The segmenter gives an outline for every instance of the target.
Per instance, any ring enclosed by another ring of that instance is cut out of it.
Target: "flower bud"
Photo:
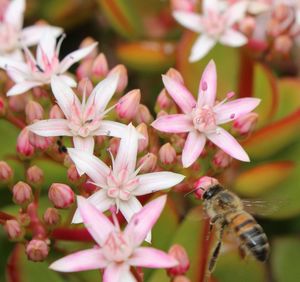
[[[7,182],[11,180],[13,176],[13,171],[11,167],[4,161],[0,161],[0,181],[3,182]]]
[[[44,179],[44,175],[43,170],[38,167],[35,165],[27,169],[26,176],[27,182],[34,186],[34,185],[38,185],[42,184],[42,183]]]
[[[212,162],[216,169],[217,168],[221,168],[223,169],[229,166],[232,160],[232,157],[227,154],[222,150],[218,150],[214,156]]]
[[[95,136],[95,144],[99,146],[102,146],[104,143],[106,139],[106,136],[102,135],[98,135],[100,136]]]
[[[29,101],[26,106],[25,109],[26,119],[29,124],[33,123],[34,121],[39,120],[43,118],[44,111],[41,105],[38,103],[34,101]]]
[[[140,172],[142,173],[146,173],[153,172],[155,170],[157,162],[157,156],[152,153],[148,153],[148,154],[139,159],[137,167],[141,167]]]
[[[166,143],[160,148],[159,153],[159,158],[161,163],[165,165],[168,165],[176,162],[176,152],[172,145],[170,143]]]
[[[34,153],[34,148],[31,144],[29,140],[30,131],[26,128],[24,128],[20,133],[17,139],[17,152],[26,157],[29,157],[33,155]]]
[[[27,244],[26,249],[26,253],[27,257],[29,260],[37,262],[45,260],[48,255],[49,251],[49,249],[48,245],[45,240],[33,239]]]
[[[0,99],[0,117],[4,116],[6,112],[6,104],[3,98],[1,96]]]
[[[116,137],[112,138],[111,138],[109,142],[109,151],[113,154],[111,155],[116,156],[117,153],[119,148],[120,143],[120,139],[118,138],[114,138]]]
[[[73,163],[68,169],[67,174],[68,180],[73,183],[77,183],[80,179],[81,178],[80,175],[79,175],[75,165]]]
[[[234,121],[233,124],[233,129],[238,133],[241,135],[245,135],[251,133],[255,128],[258,118],[258,114],[253,112],[246,114],[241,116]]]
[[[91,37],[87,37],[85,38],[84,38],[80,44],[80,49],[83,48],[87,47],[95,43],[96,41]],[[94,51],[91,51],[85,58],[84,56],[84,60],[94,59],[97,55],[98,53],[98,49],[97,47],[92,50]]]
[[[288,55],[290,52],[293,46],[293,39],[288,35],[280,35],[274,39],[274,51],[277,53],[284,55]]]
[[[20,181],[18,183],[13,186],[12,190],[13,196],[13,200],[16,204],[20,205],[24,205],[29,203],[32,199],[32,190],[30,186],[27,183]]]
[[[4,229],[6,232],[9,238],[9,239],[14,240],[21,239],[24,234],[24,233],[21,226],[17,220],[11,219],[12,220],[8,220],[5,222]]]
[[[87,99],[88,96],[89,97],[94,88],[92,83],[90,79],[86,78],[82,78],[79,82],[77,88],[78,91],[81,96],[83,97],[84,91]]]
[[[46,224],[51,226],[58,225],[61,219],[60,215],[57,209],[53,208],[47,208],[43,216],[44,221]]]
[[[51,137],[45,137],[37,135],[32,132],[29,133],[29,138],[30,144],[36,148],[41,150],[45,150],[49,148],[49,147],[53,142],[53,138]]]
[[[188,256],[186,250],[182,246],[178,244],[174,244],[168,251],[169,255],[176,259],[178,261],[178,265],[174,267],[168,269],[167,271],[170,277],[171,276],[176,276],[185,274],[188,270],[190,266],[190,264]]]
[[[158,112],[157,115],[157,119],[163,116],[168,115],[168,113],[166,111],[162,110]]]
[[[34,97],[39,99],[43,97],[48,97],[48,92],[46,91],[47,90],[41,87],[34,87],[33,89],[32,87],[32,92]]]
[[[241,19],[241,21],[239,23],[239,30],[243,33],[248,37],[251,37],[255,29],[256,25],[256,21],[254,17],[250,16],[246,16],[245,18]]]
[[[128,79],[127,70],[125,66],[121,64],[120,64],[111,69],[108,75],[116,73],[119,73],[119,80],[116,92],[119,93],[123,92],[126,87],[128,83]]]
[[[184,80],[182,76],[176,69],[172,68],[171,68],[167,71],[166,75],[174,80],[179,83],[184,84]]]
[[[196,7],[197,1],[195,0],[171,0],[171,6],[172,10],[179,11],[192,12],[196,11]]]
[[[143,123],[149,124],[153,121],[153,117],[151,115],[149,110],[145,105],[141,104],[139,104],[137,112],[135,119],[135,120],[138,124]]]
[[[100,53],[96,58],[93,63],[92,68],[92,75],[96,77],[97,78],[103,78],[107,76],[109,70],[108,63],[106,57],[103,53]]]
[[[49,189],[48,196],[50,200],[56,208],[67,208],[71,206],[74,203],[75,199],[75,195],[73,191],[68,185],[59,183],[53,183],[50,187]]]
[[[18,96],[13,96],[9,97],[8,104],[10,109],[15,112],[20,112],[24,111],[26,105],[28,100],[29,100],[28,95],[16,95]]]
[[[198,199],[202,199],[202,197],[205,191],[210,187],[214,185],[220,184],[216,178],[205,176],[203,176],[196,181],[194,185],[194,193],[196,198]]]
[[[129,92],[120,99],[115,109],[118,115],[121,119],[130,120],[132,120],[136,115],[140,101],[141,97],[141,94],[139,89],[135,89]]]
[[[59,107],[58,105],[54,105],[50,110],[49,114],[49,118],[52,119],[63,119],[64,117],[64,115],[62,111]]]
[[[90,77],[92,65],[93,64],[93,60],[89,59],[91,60],[82,60],[80,64],[76,70],[76,76],[78,80],[80,80],[86,77]]]
[[[145,137],[143,138],[139,138],[138,143],[138,152],[142,152],[143,151],[147,148],[149,141],[149,137],[147,127],[148,126],[144,123],[140,123],[136,128],[137,131]]]
[[[168,110],[172,105],[172,101],[168,95],[166,90],[164,89],[163,89],[158,96],[156,101],[156,105],[159,110]]]

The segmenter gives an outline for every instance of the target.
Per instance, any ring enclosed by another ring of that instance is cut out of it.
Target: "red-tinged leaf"
[[[300,131],[296,129],[300,127],[300,110],[298,110],[292,114],[261,129],[256,132],[248,139],[241,143],[249,154],[251,159],[264,159],[270,157],[274,155],[295,141],[300,135]]]
[[[117,47],[117,54],[122,63],[123,63],[128,67],[135,70],[143,72],[163,72],[175,64],[175,47],[173,43],[166,42],[152,41],[140,41],[142,42],[127,43],[123,43]]]
[[[263,194],[267,193],[279,185],[283,184],[283,182],[287,180],[296,167],[295,163],[291,161],[279,161],[277,162],[267,163],[256,166],[245,171],[240,174],[235,181],[234,186],[234,191],[240,195],[247,198],[250,197],[255,197],[260,198]]]

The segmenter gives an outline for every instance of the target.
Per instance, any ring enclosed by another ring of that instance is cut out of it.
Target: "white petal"
[[[53,136],[72,136],[68,126],[68,121],[65,119],[47,119],[49,120],[44,120],[38,121],[31,125],[27,127],[29,130],[40,136],[48,137]]]
[[[94,133],[95,136],[101,135],[105,135],[114,137],[123,138],[125,135],[127,130],[127,126],[124,124],[118,122],[106,120],[103,120],[98,130],[97,129]]]
[[[221,4],[219,0],[203,0],[202,5],[204,12],[207,12],[208,10],[217,11],[215,12],[219,11],[220,7]]]
[[[132,280],[132,276],[130,273],[129,265],[128,265],[125,263],[121,263],[115,264],[117,263],[111,262],[106,268],[104,272],[103,278],[103,282],[132,282],[137,280],[133,279],[135,280]]]
[[[15,26],[17,30],[20,30],[22,28],[23,24],[23,20],[25,8],[25,0],[12,0],[9,4],[4,14],[4,22],[9,23],[14,26]]]
[[[83,151],[89,154],[93,154],[94,150],[94,144],[95,146],[94,138],[93,136],[89,136],[84,138],[79,136],[74,136],[73,139],[74,147],[79,150],[82,151]]]
[[[244,45],[247,44],[248,40],[246,36],[239,32],[232,29],[227,29],[223,35],[219,38],[220,43],[233,47],[239,47]]]
[[[247,6],[250,4],[246,2],[248,1],[240,1],[230,6],[226,11],[224,15],[227,19],[226,25],[229,27],[230,26],[244,18],[247,8]]]
[[[136,197],[132,196],[129,201],[120,201],[120,210],[127,222],[129,222],[134,214],[140,211],[142,207],[141,203],[138,201]]]
[[[41,86],[43,84],[39,82],[29,81],[24,81],[16,84],[11,88],[9,90],[7,93],[7,96],[13,96],[22,94],[31,89],[37,86]]]
[[[215,46],[216,42],[216,40],[215,39],[211,37],[206,35],[207,34],[203,34],[197,38],[193,45],[189,59],[190,62],[194,62],[199,60],[208,54],[209,51]]]
[[[203,28],[202,27],[202,21],[201,16],[195,13],[182,11],[175,11],[173,14],[174,18],[181,24],[185,27],[196,32],[202,32]]]
[[[40,40],[37,49],[37,62],[40,67],[44,70],[47,68],[49,63],[51,63],[53,58],[55,54],[56,42],[56,36],[55,36],[51,33],[49,28],[49,31],[46,30],[43,35],[43,36]]]
[[[0,68],[1,68],[7,71],[7,72],[12,71],[19,73],[19,79],[17,80],[13,80],[16,82],[20,82],[24,80],[27,76],[28,73],[30,73],[30,70],[27,64],[21,61],[16,60],[12,59],[14,58],[0,57]],[[12,79],[14,79],[13,77]]]
[[[59,76],[67,85],[71,87],[76,87],[77,85],[77,81],[76,83],[75,79],[68,75],[59,75]]]

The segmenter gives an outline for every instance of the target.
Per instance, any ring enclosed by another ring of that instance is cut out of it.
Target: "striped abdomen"
[[[268,240],[262,228],[251,215],[244,211],[230,215],[228,219],[229,227],[234,231],[236,235],[240,240],[241,244],[246,247],[253,256],[258,260],[264,262],[268,257],[269,251],[269,247]]]

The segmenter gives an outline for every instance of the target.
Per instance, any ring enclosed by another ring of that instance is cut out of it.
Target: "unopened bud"
[[[91,37],[86,37],[80,44],[80,49],[83,48],[87,47],[95,43],[96,41]],[[93,59],[97,56],[98,50],[98,48],[94,48],[93,51],[90,52],[84,59],[84,60]]]
[[[27,244],[26,249],[26,254],[28,259],[32,261],[37,262],[45,260],[47,257],[49,252],[49,248],[48,245],[45,240],[33,239]]]
[[[101,135],[97,136],[95,136],[95,141],[96,145],[100,146],[103,145],[104,141],[105,143],[106,137],[107,136]]]
[[[32,90],[33,95],[35,98],[39,98],[39,99],[43,97],[47,97],[48,96],[48,92],[46,91],[47,90],[41,87],[34,87]]]
[[[197,3],[197,1],[195,0],[171,0],[171,6],[172,10],[180,11],[191,12],[196,11]]]
[[[108,75],[116,73],[119,73],[119,80],[117,88],[117,90],[116,90],[118,93],[123,92],[126,87],[128,83],[128,76],[126,67],[123,65],[120,64],[111,69]]]
[[[169,114],[165,111],[162,110],[158,112],[157,115],[157,119],[163,116],[167,115]]]
[[[290,12],[291,12],[290,8],[286,5],[282,3],[283,4],[276,5],[273,11],[272,17],[278,21],[281,22],[290,17]]]
[[[136,128],[137,131],[142,134],[144,138],[139,138],[138,143],[138,152],[142,152],[143,151],[147,148],[149,141],[149,137],[147,127],[148,126],[144,123],[140,123]]]
[[[27,183],[20,181],[18,183],[13,186],[12,190],[13,196],[13,200],[16,204],[20,205],[24,205],[29,203],[32,199],[32,190],[30,186]]]
[[[138,124],[143,123],[149,124],[153,121],[153,117],[151,115],[149,110],[145,105],[141,104],[139,104],[137,113],[135,119],[135,120]]]
[[[131,121],[136,115],[140,101],[141,97],[141,94],[139,89],[135,89],[129,92],[120,99],[115,109],[119,117],[126,120]]]
[[[68,180],[73,183],[77,183],[80,179],[81,178],[80,175],[79,175],[75,165],[73,163],[68,169],[67,174]]]
[[[9,97],[8,104],[10,109],[15,112],[20,112],[24,111],[26,105],[29,98],[28,99],[28,95],[16,95],[18,96],[13,96]]]
[[[248,37],[251,37],[255,29],[256,25],[256,21],[254,17],[250,16],[246,16],[246,17],[242,19],[239,23],[239,30],[243,33]]]
[[[93,64],[93,60],[91,59],[89,60],[82,60],[80,64],[76,70],[76,76],[78,80],[80,80],[86,77],[90,77],[92,65]]]
[[[53,208],[47,208],[43,216],[44,222],[48,225],[52,226],[60,224],[59,223],[61,218],[59,213],[57,209]]]
[[[40,168],[35,165],[29,168],[28,169],[26,173],[26,178],[29,184],[30,183],[32,185],[38,185],[42,184],[42,183],[44,179],[44,174],[41,168]]]
[[[33,155],[34,153],[34,148],[31,144],[29,138],[30,133],[28,129],[26,128],[24,128],[20,133],[17,140],[17,152],[26,157],[29,157]]]
[[[148,153],[148,154],[139,159],[137,167],[141,167],[140,172],[142,173],[146,173],[153,172],[156,168],[157,160],[157,156],[152,153]]]
[[[71,206],[74,203],[75,199],[75,195],[73,191],[68,185],[60,183],[53,183],[49,189],[48,196],[51,201],[56,208],[67,208]]]
[[[100,53],[96,58],[93,63],[92,68],[92,75],[96,77],[97,78],[103,78],[107,76],[109,70],[108,63],[106,57],[103,53]]]
[[[29,124],[32,123],[37,120],[41,120],[43,117],[44,111],[41,105],[37,102],[33,101],[29,101],[26,106],[25,109],[26,119]]]
[[[288,35],[280,35],[274,39],[274,51],[283,55],[288,55],[290,52],[293,46],[293,39]]]
[[[3,182],[7,182],[11,180],[13,176],[13,171],[11,167],[4,161],[0,161],[0,181]]]
[[[172,105],[172,101],[168,95],[166,90],[164,89],[163,89],[158,96],[156,101],[156,105],[159,111],[160,110],[168,110]]]
[[[0,99],[0,117],[4,116],[6,112],[6,104],[3,98],[1,96]]]
[[[167,71],[166,75],[174,80],[179,83],[184,84],[184,80],[182,76],[176,69],[172,68],[171,68]]]
[[[82,97],[85,91],[86,98],[89,97],[94,88],[92,83],[90,79],[86,78],[82,78],[79,82],[77,88],[78,92]]]
[[[36,133],[30,132],[29,135],[29,140],[31,145],[38,149],[42,150],[46,150],[53,142],[53,138],[49,137],[45,137],[34,134]]]
[[[109,142],[109,151],[113,154],[111,155],[116,156],[117,153],[119,148],[120,143],[120,139],[118,138],[114,138],[116,137],[112,138],[111,138]]]
[[[22,237],[24,234],[24,233],[21,226],[17,220],[11,219],[12,220],[8,220],[5,222],[4,229],[6,232],[8,236],[11,240],[16,240],[22,238]]]
[[[232,157],[224,152],[223,150],[218,150],[214,156],[212,161],[213,165],[217,168],[225,168],[229,166],[232,160]]]
[[[168,252],[170,256],[171,256],[177,260],[178,261],[178,265],[167,270],[168,274],[172,277],[185,274],[188,270],[190,266],[190,263],[187,252],[186,251],[181,245],[177,244],[176,244],[172,246],[171,247]]]
[[[202,197],[205,191],[212,186],[215,185],[219,184],[218,180],[216,178],[205,176],[203,176],[196,181],[194,185],[194,193],[196,198],[198,199],[202,199]]]
[[[166,143],[160,148],[159,153],[159,158],[161,163],[165,165],[168,165],[173,163],[176,162],[176,152],[172,145],[170,143]]]
[[[62,111],[59,107],[58,105],[54,105],[50,110],[49,114],[49,118],[52,119],[63,119],[64,117],[64,115]]]
[[[239,117],[233,122],[233,129],[238,133],[241,135],[245,135],[250,133],[254,130],[258,120],[258,114],[253,112],[246,114]]]

